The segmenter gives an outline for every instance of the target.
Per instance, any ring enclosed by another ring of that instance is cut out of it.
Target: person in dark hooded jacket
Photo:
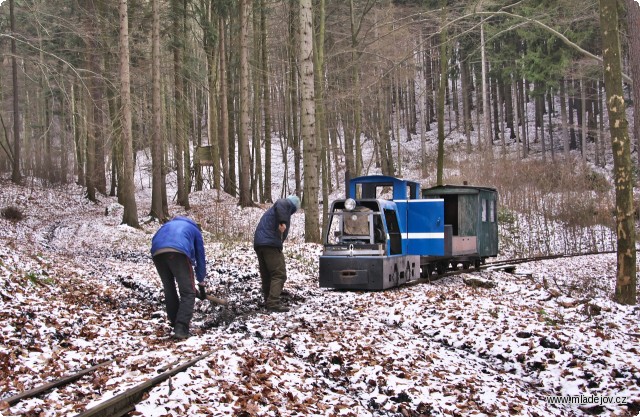
[[[301,207],[300,199],[293,194],[285,199],[279,199],[264,213],[257,226],[254,235],[254,249],[257,254],[262,285],[262,291],[267,311],[282,312],[290,311],[288,307],[282,305],[280,298],[285,282],[287,278],[285,260],[283,252],[283,243],[289,234],[291,216]]]
[[[161,226],[152,239],[151,253],[153,257],[153,261],[162,281],[165,298],[166,310],[170,324],[174,329],[174,338],[185,339],[189,337],[189,328],[192,317],[196,296],[201,299],[206,298],[205,286],[206,270],[206,259],[202,235],[198,224],[191,219],[178,216]],[[194,269],[199,288],[196,293],[194,275]],[[176,282],[178,287],[176,292]]]

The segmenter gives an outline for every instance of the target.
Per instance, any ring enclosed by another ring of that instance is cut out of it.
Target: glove
[[[198,284],[197,298],[198,298],[201,300],[205,300],[206,298],[205,284]]]

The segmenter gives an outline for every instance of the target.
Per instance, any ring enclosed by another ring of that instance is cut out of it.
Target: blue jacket
[[[254,248],[260,246],[265,246],[274,247],[279,249],[283,249],[283,243],[287,238],[290,227],[290,223],[291,215],[297,211],[296,206],[288,199],[278,199],[263,215],[259,222],[254,234]],[[285,232],[281,235],[279,229],[279,225],[284,223],[287,226]]]
[[[185,217],[176,217],[162,226],[161,226],[152,239],[151,254],[153,254],[160,249],[167,248],[172,248],[188,256],[195,268],[196,276],[198,282],[203,282],[206,276],[206,261],[202,235],[198,226],[193,220]]]

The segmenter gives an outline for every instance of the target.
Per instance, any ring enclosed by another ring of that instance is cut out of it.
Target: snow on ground
[[[112,358],[113,362],[77,382],[9,407],[0,403],[1,414],[8,416],[65,416],[79,413],[174,365],[208,352],[208,357],[153,389],[135,411],[142,416],[310,416],[363,416],[521,415],[525,416],[636,415],[640,409],[639,307],[617,305],[610,299],[615,281],[616,260],[614,253],[520,264],[514,274],[496,270],[458,276],[382,292],[336,291],[317,288],[317,267],[322,246],[303,243],[304,214],[295,214],[292,239],[286,246],[289,279],[284,298],[293,308],[289,314],[267,314],[256,306],[260,298],[256,258],[248,240],[219,239],[219,234],[205,232],[210,291],[229,299],[229,306],[214,306],[198,301],[192,329],[195,336],[181,343],[171,340],[163,309],[161,288],[148,252],[152,235],[159,226],[150,222],[138,230],[120,225],[121,213],[114,199],[103,197],[100,204],[88,203],[76,185],[62,188],[14,187],[6,178],[0,179],[0,207],[17,206],[26,217],[17,223],[0,217],[0,395],[2,399]],[[204,191],[193,194],[191,215],[216,230],[216,222],[233,222],[238,237],[252,232],[263,208],[239,209],[228,195],[217,201],[216,191]],[[554,405],[545,398],[556,395],[625,397],[627,405]],[[465,285],[464,278],[478,275],[497,284],[492,290]]]

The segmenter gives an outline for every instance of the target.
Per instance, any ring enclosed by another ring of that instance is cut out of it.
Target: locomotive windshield
[[[377,204],[374,200],[373,202],[361,202],[352,210],[346,210],[343,202],[336,202],[332,213],[329,220],[330,222],[326,242],[329,245],[356,244],[371,244],[384,243],[386,239],[386,235],[382,218]]]

